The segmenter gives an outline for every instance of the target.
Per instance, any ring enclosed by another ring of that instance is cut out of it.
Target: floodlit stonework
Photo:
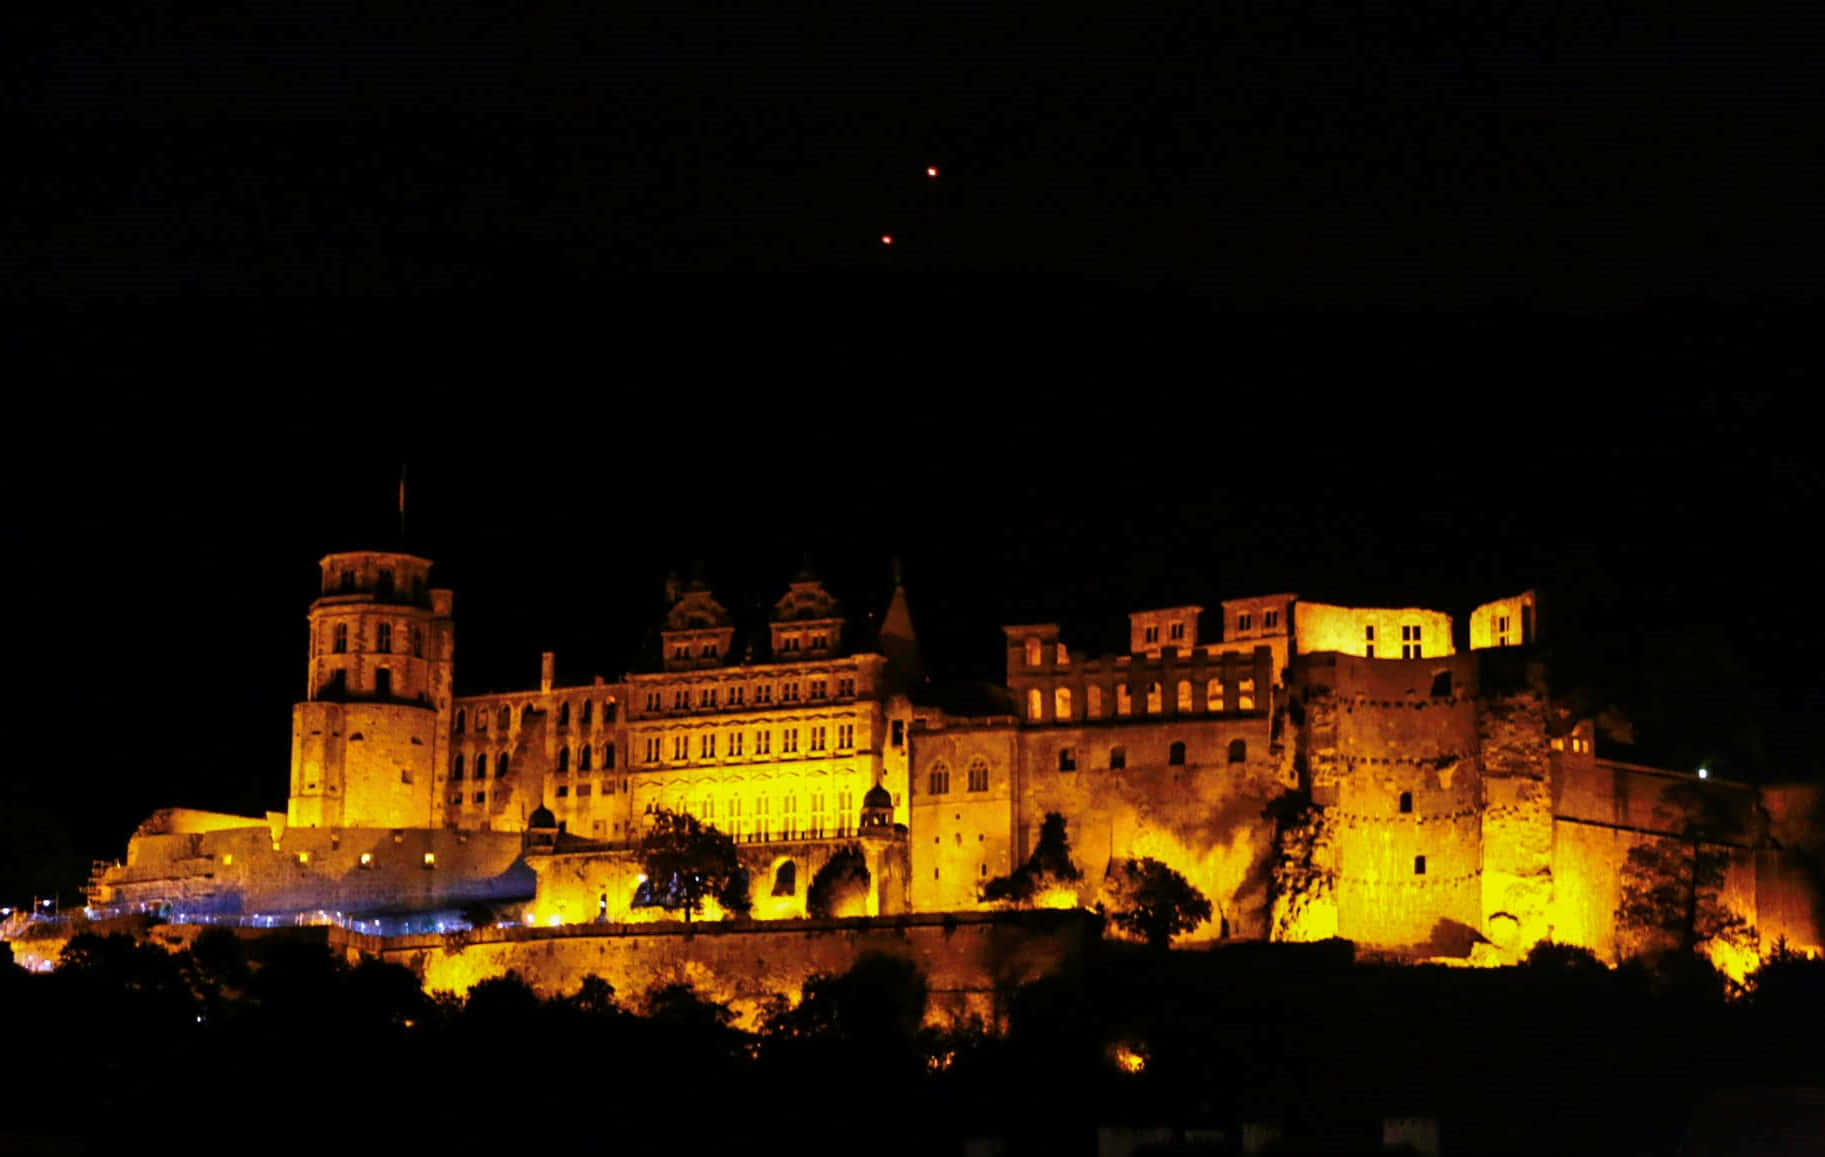
[[[634,928],[682,917],[646,902],[637,843],[656,809],[686,811],[734,837],[750,881],[753,923],[806,920],[811,881],[838,853],[859,852],[868,877],[828,918],[991,913],[982,888],[1027,862],[1048,813],[1063,815],[1080,881],[1036,896],[1034,906],[1095,909],[1122,861],[1147,856],[1176,868],[1212,901],[1214,917],[1188,940],[1345,938],[1398,956],[1504,962],[1546,939],[1587,946],[1608,960],[1627,950],[1614,925],[1619,873],[1631,845],[1678,830],[1663,789],[1694,777],[1596,758],[1591,725],[1557,704],[1537,654],[1533,593],[1496,600],[1470,612],[1467,649],[1457,648],[1451,615],[1419,608],[1340,608],[1281,593],[1133,613],[1125,654],[1087,654],[1051,622],[1006,627],[1004,683],[967,703],[926,680],[906,592],[898,587],[879,617],[850,615],[811,573],[795,576],[763,622],[738,622],[701,582],[674,589],[655,661],[617,681],[560,686],[548,653],[536,689],[456,697],[452,594],[428,587],[430,562],[395,552],[346,552],[322,560],[322,593],[310,608],[307,697],[295,707],[289,806],[260,818],[162,810],[133,835],[125,862],[98,871],[90,895],[96,907],[158,906],[178,917],[290,918],[318,912],[360,931],[380,927],[382,914],[456,917],[464,905],[487,900],[515,924],[596,929],[628,945]],[[1805,860],[1819,851],[1817,792],[1708,781],[1740,818],[1725,895],[1768,944],[1821,945],[1818,899]],[[533,951],[508,938],[459,967],[432,953],[440,977]],[[538,948],[560,962],[610,948]]]

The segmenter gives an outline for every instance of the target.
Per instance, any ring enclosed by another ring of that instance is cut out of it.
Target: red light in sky
[[[926,175],[930,178],[937,178],[939,171],[936,166],[928,166],[926,170]]]
[[[892,245],[894,240],[891,234],[883,234],[880,239],[881,243],[884,245]]]

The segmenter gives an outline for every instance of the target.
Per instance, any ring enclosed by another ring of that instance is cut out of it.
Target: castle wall
[[[1479,671],[1481,697],[1477,705],[1478,756],[1483,778],[1484,804],[1482,818],[1483,870],[1483,934],[1511,959],[1521,956],[1537,942],[1550,937],[1554,878],[1552,871],[1553,849],[1552,762],[1548,734],[1548,705],[1542,670],[1521,651],[1481,656]]]
[[[433,794],[437,777],[437,752],[442,748],[439,713],[423,707],[391,702],[333,702],[321,700],[296,704],[293,711],[293,765],[288,824],[295,827],[430,827],[433,822]]]
[[[1008,873],[1019,864],[1015,852],[1015,771],[1020,757],[1018,730],[1010,718],[994,722],[927,720],[915,726],[912,740],[915,754],[909,846],[912,909],[921,912],[969,911],[978,907],[978,890],[988,880]],[[969,769],[980,760],[989,769],[986,790],[969,791]],[[948,791],[932,794],[934,773],[948,779]]]
[[[1298,655],[1326,652],[1381,659],[1402,658],[1403,628],[1418,628],[1420,635],[1417,643],[1422,659],[1454,654],[1451,615],[1420,608],[1356,608],[1301,601],[1294,604],[1294,644]]]
[[[352,938],[351,942],[412,968],[429,991],[465,992],[478,981],[514,970],[546,996],[575,992],[586,974],[607,979],[623,1001],[633,1001],[657,985],[692,983],[700,993],[730,1004],[751,1028],[762,1006],[777,994],[796,999],[810,976],[843,973],[865,954],[880,953],[913,961],[925,975],[930,991],[929,1020],[940,1023],[965,1015],[992,1016],[996,995],[1043,976],[1084,951],[1100,934],[1100,921],[1082,912],[1032,912],[858,920],[807,921],[786,928],[755,922],[672,925],[590,926],[556,929],[489,929],[459,937]]]
[[[433,910],[479,899],[518,901],[534,895],[534,876],[520,861],[520,836],[430,829],[302,828],[275,830],[264,825],[196,833],[138,835],[130,842],[127,863],[108,872],[98,903],[120,905],[169,903],[177,912],[229,915],[281,914],[319,910],[351,914],[391,910]]]

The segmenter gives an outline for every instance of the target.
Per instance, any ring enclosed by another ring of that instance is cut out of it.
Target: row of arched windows
[[[576,762],[577,769],[583,771],[594,770],[593,762],[597,753],[591,744],[584,744],[578,751]],[[614,743],[607,743],[600,748],[601,770],[613,770],[616,766],[616,751]],[[567,745],[558,750],[556,770],[560,773],[565,773],[571,770],[571,749]]]
[[[1187,744],[1182,741],[1174,741],[1169,744],[1167,762],[1169,766],[1186,766],[1188,759]],[[1058,753],[1058,771],[1065,772],[1078,770],[1078,753],[1075,747],[1062,747]],[[1247,745],[1245,740],[1238,738],[1229,742],[1226,749],[1227,763],[1244,763],[1247,759]],[[1117,745],[1109,748],[1107,766],[1111,770],[1121,770],[1127,767],[1127,754],[1125,746]]]
[[[491,717],[497,730],[507,731],[512,723],[512,707],[503,703],[491,713],[487,707],[476,707],[473,718],[474,731],[479,734],[488,732]],[[578,711],[579,723],[585,727],[590,726],[597,714],[594,700],[583,700]],[[469,709],[459,708],[454,715],[453,728],[454,734],[465,734],[471,721]],[[601,704],[600,717],[605,724],[614,722],[617,714],[617,702],[609,698]],[[572,707],[568,701],[558,705],[556,725],[562,729],[571,725]],[[521,721],[522,727],[529,721],[534,710],[533,704],[524,704],[521,709]]]
[[[476,753],[470,769],[473,779],[484,780],[488,777],[489,757],[486,753]],[[465,756],[459,752],[453,758],[450,778],[453,783],[465,779]],[[495,778],[505,778],[509,769],[509,757],[507,752],[499,752],[495,758]]]
[[[1252,677],[1239,679],[1233,690],[1216,677],[1206,683],[1204,707],[1208,713],[1255,710],[1255,683]],[[1053,690],[1053,719],[1065,722],[1073,718],[1073,695],[1070,687],[1058,687]],[[1175,708],[1178,713],[1190,713],[1196,710],[1193,682],[1181,679],[1176,686]],[[1101,718],[1104,710],[1103,689],[1095,684],[1087,688],[1085,718]],[[1043,721],[1045,717],[1045,696],[1041,689],[1031,688],[1026,699],[1029,721]],[[1163,711],[1163,686],[1157,681],[1149,684],[1145,694],[1145,708],[1148,714],[1157,714]],[[1116,686],[1116,714],[1125,716],[1132,713],[1132,692],[1126,684]]]

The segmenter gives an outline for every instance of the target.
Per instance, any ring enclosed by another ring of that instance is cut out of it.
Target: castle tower
[[[296,827],[431,827],[439,824],[436,778],[448,759],[453,644],[451,591],[429,589],[430,560],[402,553],[365,551],[330,554],[322,559],[320,593],[309,611],[310,643],[306,699],[294,706],[288,825]]]

